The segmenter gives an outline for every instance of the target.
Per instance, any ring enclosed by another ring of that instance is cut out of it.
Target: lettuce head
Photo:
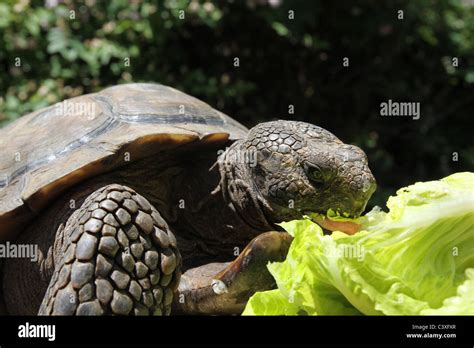
[[[350,236],[338,231],[326,236],[319,226],[309,219],[288,222],[281,224],[294,238],[286,260],[280,263],[270,263],[267,267],[277,282],[278,289],[254,294],[248,303],[243,315],[474,315],[474,173],[465,172],[454,174],[437,181],[419,182],[401,189],[387,201],[388,213],[376,208],[358,220],[362,225],[362,231]]]

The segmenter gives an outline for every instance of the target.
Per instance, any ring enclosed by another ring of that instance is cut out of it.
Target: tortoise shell
[[[199,100],[170,87],[156,84],[125,84],[108,88],[98,93],[85,95],[67,100],[24,116],[0,131],[0,227],[0,240],[11,239],[18,235],[29,221],[56,197],[72,186],[87,179],[128,164],[124,157],[130,162],[184,145],[197,146],[209,144],[218,147],[245,136],[248,131],[243,125]]]

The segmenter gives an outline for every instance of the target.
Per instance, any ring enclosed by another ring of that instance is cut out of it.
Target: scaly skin
[[[261,124],[251,129],[247,139],[235,142],[219,161],[221,174],[224,179],[223,190],[227,191],[227,198],[236,205],[244,218],[250,215],[253,209],[260,207],[263,214],[260,220],[264,217],[273,223],[301,218],[305,212],[313,212],[325,214],[329,209],[352,216],[358,216],[365,208],[367,202],[375,190],[375,180],[368,167],[366,155],[359,147],[343,143],[331,133],[319,127],[307,123],[291,121],[275,121]],[[257,154],[256,166],[235,161],[235,153],[252,152]],[[233,185],[235,190],[228,190]]]
[[[17,307],[18,291],[25,291],[24,286],[14,286],[21,281],[14,272],[16,267],[7,267],[7,290],[6,303],[12,314],[67,315],[152,315],[169,314],[174,293],[179,283],[180,277],[181,257],[176,245],[176,239],[166,223],[146,199],[131,189],[121,185],[107,185],[89,195],[82,205],[69,217],[65,226],[60,228],[56,240],[61,239],[61,243],[56,243],[52,246],[55,256],[54,262],[56,266],[48,284],[40,280],[36,285],[47,285],[38,311],[34,298],[29,298],[29,306]]]
[[[7,260],[4,270],[3,286],[8,310],[13,314],[144,314],[169,314],[172,297],[175,313],[214,314],[239,314],[254,291],[270,290],[275,285],[266,268],[268,261],[283,261],[292,239],[275,224],[284,221],[301,218],[307,212],[326,213],[328,209],[356,216],[361,213],[375,189],[375,181],[368,167],[365,152],[354,146],[345,144],[324,129],[303,122],[275,121],[253,127],[245,139],[235,141],[218,159],[214,149],[200,154],[174,151],[160,154],[160,161],[150,158],[135,162],[114,172],[99,176],[70,189],[36,219],[20,237],[19,243],[37,243],[42,253],[37,264],[16,259]],[[137,241],[151,255],[160,254],[160,260],[175,256],[172,270],[159,270],[167,276],[158,280],[152,274],[157,269],[144,268],[140,263],[146,264],[145,253],[132,254],[131,260],[127,244]],[[105,220],[101,205],[112,191],[118,192],[107,208],[114,218]],[[171,240],[176,236],[178,246],[151,238],[150,221],[154,232]],[[136,212],[134,205],[126,206],[124,196],[143,197]],[[215,264],[234,259],[233,249],[241,250],[248,244],[247,248],[231,263]],[[178,285],[180,272],[185,272],[176,294],[171,295]],[[72,209],[67,204],[76,199],[78,208]],[[133,225],[140,234],[126,234]],[[183,210],[176,203],[181,200],[187,203]],[[129,261],[133,261],[140,269],[131,268]]]
[[[264,232],[274,223],[302,218],[303,214],[313,212],[325,214],[329,209],[355,217],[362,213],[376,186],[374,178],[368,167],[366,154],[356,146],[344,144],[331,133],[319,127],[302,122],[286,121],[276,121],[261,124],[251,129],[247,138],[236,142],[219,158],[220,190],[225,203],[232,207],[232,216],[225,214],[216,218],[221,222],[231,220],[238,216],[252,230]],[[180,283],[179,292],[186,300],[182,303],[175,303],[175,311],[185,313],[236,314],[242,311],[248,298],[255,292],[272,289],[275,285],[266,268],[266,263],[282,261],[288,250],[290,237],[284,232],[268,232],[254,238],[238,258],[213,277],[209,277],[209,267],[203,266],[191,269],[183,275],[184,282]],[[221,204],[219,195],[216,204]],[[212,270],[217,266],[212,263]]]

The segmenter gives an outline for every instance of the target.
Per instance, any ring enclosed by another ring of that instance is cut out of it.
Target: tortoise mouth
[[[336,231],[342,232],[350,235],[354,234],[359,231],[362,227],[360,223],[356,220],[358,216],[342,215],[345,221],[333,220],[333,217],[338,215],[333,214],[330,210],[324,213],[320,212],[316,212],[311,210],[304,210],[300,212],[306,216],[312,221],[317,224],[322,228],[324,232],[329,234]]]
[[[365,210],[367,204],[367,200],[361,200],[351,199],[348,197],[343,199],[340,203],[334,204],[330,204],[327,209],[312,209],[310,208],[300,209],[300,212],[305,215],[314,214],[319,214],[324,216],[329,217],[339,216],[344,218],[353,219],[360,217]]]
[[[337,231],[345,233],[349,235],[355,234],[357,232],[362,229],[362,225],[359,223],[351,221],[333,221],[326,217],[315,217],[311,220],[318,224],[322,228],[327,231],[332,232]]]
[[[356,219],[361,216],[364,209],[356,209],[349,212],[341,209],[335,208],[330,208],[326,211],[318,209],[302,209],[299,211],[301,215],[313,216],[317,216],[328,219],[336,217],[341,217],[345,219]],[[365,204],[364,207],[365,209]]]
[[[330,208],[330,209],[325,211],[314,209],[316,210],[309,209],[305,209],[299,210],[299,212],[302,216],[305,215],[309,216],[314,215],[319,215],[328,218],[334,216],[339,216],[350,219],[355,219],[361,216],[361,211],[353,212],[343,212],[342,210],[338,209],[334,209]]]
[[[296,208],[290,209],[283,207],[278,207],[273,206],[272,213],[268,214],[270,215],[264,214],[269,217],[269,221],[271,221],[274,223],[278,223],[283,221],[300,220],[306,216],[310,217],[313,221],[317,222],[313,217],[318,216],[319,218],[328,220],[332,217],[336,216],[340,216],[346,219],[356,219],[361,216],[362,211],[358,210],[355,212],[348,213],[338,209],[330,209],[326,210],[314,209],[302,209]],[[278,218],[271,218],[271,216],[274,216],[278,214]],[[275,214],[275,211],[279,211],[279,213]]]

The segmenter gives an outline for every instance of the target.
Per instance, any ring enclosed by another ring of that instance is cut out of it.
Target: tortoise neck
[[[222,154],[219,157],[217,163],[221,179],[219,186],[225,202],[233,207],[235,211],[245,223],[254,229],[262,231],[267,231],[275,228],[265,214],[266,203],[258,191],[254,186],[250,171],[250,166],[255,165],[256,156],[243,148],[243,141],[236,141]]]

